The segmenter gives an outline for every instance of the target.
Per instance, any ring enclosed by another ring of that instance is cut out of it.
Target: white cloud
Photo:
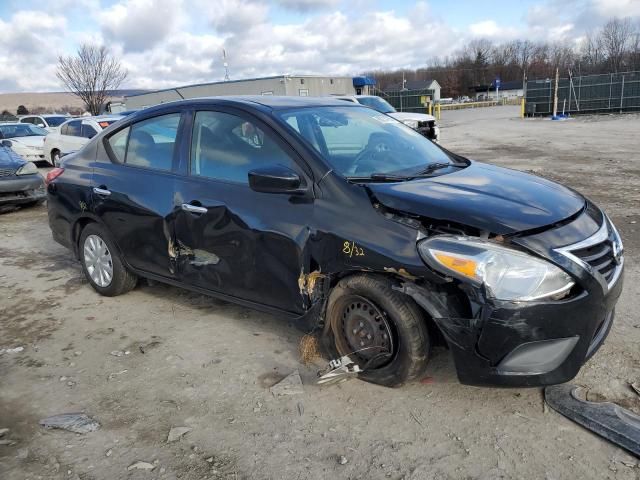
[[[58,15],[49,15],[43,12],[33,11],[18,11],[6,21],[0,20],[0,43],[3,47],[0,56],[0,91],[50,89],[56,89],[57,83],[55,72],[57,57],[55,51],[51,46],[62,42],[67,23],[65,17]]]
[[[303,12],[307,12],[315,10],[324,10],[333,8],[339,4],[339,0],[277,0],[277,3],[284,8],[296,11]]]
[[[98,13],[98,20],[101,26],[103,34],[108,41],[122,43],[125,51],[138,52],[146,50],[158,45],[181,24],[183,8],[181,1],[169,0],[125,0]]]
[[[578,41],[588,29],[599,27],[612,15],[640,17],[640,0],[541,0],[522,15],[523,25],[517,27],[499,22],[490,16],[480,16],[464,28],[454,28],[442,19],[427,2],[418,2],[408,10],[380,9],[376,2],[358,0],[275,0],[270,4],[263,0],[121,0],[106,6],[95,0],[33,0],[31,11],[21,10],[17,2],[12,17],[0,11],[0,91],[33,90],[62,90],[55,73],[58,54],[72,54],[82,42],[105,43],[130,71],[125,87],[164,88],[193,83],[221,80],[224,76],[222,49],[226,49],[232,79],[286,73],[353,74],[379,69],[422,67],[430,57],[451,55],[472,38],[485,38],[498,41],[516,39]]]

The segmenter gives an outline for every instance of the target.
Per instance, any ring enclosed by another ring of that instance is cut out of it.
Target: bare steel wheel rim
[[[113,263],[111,254],[104,240],[97,235],[90,235],[85,238],[83,250],[84,250],[84,260],[85,266],[90,277],[95,284],[104,288],[110,285],[113,278]]]
[[[355,295],[351,295],[340,298],[337,311],[339,316],[336,320],[335,339],[337,349],[341,355],[349,355],[361,365],[370,368],[379,368],[389,363],[394,357],[397,350],[397,334],[392,321],[386,313],[369,300],[363,297]]]

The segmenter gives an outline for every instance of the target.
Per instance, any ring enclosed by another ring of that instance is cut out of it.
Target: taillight
[[[56,167],[47,173],[45,180],[45,185],[47,185],[48,186],[51,182],[57,178],[64,172],[64,168],[60,168]]]

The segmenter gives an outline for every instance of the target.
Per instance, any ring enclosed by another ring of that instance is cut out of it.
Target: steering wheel
[[[387,133],[372,133],[365,148],[357,155],[353,161],[353,173],[359,173],[365,171],[371,171],[371,168],[378,164],[384,166],[387,162],[382,161],[389,156],[394,149],[396,142],[393,136]]]

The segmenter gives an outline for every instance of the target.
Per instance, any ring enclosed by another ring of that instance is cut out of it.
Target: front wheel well
[[[432,313],[429,312],[412,297],[404,287],[408,284],[413,286],[414,282],[393,273],[387,272],[349,271],[351,272],[345,272],[331,276],[330,287],[328,297],[341,280],[354,276],[369,276],[382,278],[391,283],[393,290],[403,293],[407,300],[416,305],[422,313],[422,316],[429,332],[433,344],[439,346],[448,346],[447,342],[443,333],[433,318]],[[424,289],[436,291],[438,289],[433,285],[424,282],[418,287]]]

